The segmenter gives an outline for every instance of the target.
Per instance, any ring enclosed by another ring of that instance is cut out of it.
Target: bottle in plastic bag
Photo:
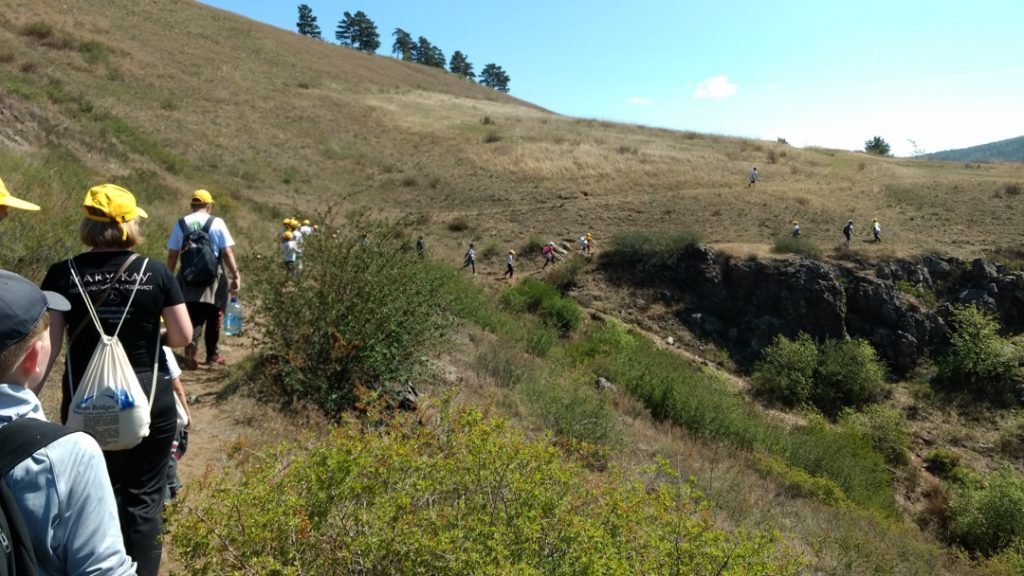
[[[233,295],[225,311],[224,322],[224,333],[229,336],[236,336],[242,334],[242,323],[243,319],[242,308],[238,300],[237,296]]]

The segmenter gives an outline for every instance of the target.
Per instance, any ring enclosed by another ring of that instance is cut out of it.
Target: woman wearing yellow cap
[[[183,346],[191,340],[192,328],[180,289],[172,274],[163,262],[140,257],[132,249],[141,242],[140,219],[149,217],[128,190],[112,184],[104,184],[88,190],[83,203],[85,214],[79,228],[80,238],[89,250],[51,266],[42,284],[43,288],[63,295],[73,306],[68,312],[51,313],[50,335],[51,345],[50,369],[59,354],[66,332],[69,344],[62,384],[61,419],[66,422],[69,405],[100,337],[90,318],[84,298],[90,299],[107,335],[116,334],[148,395],[155,365],[157,377],[152,400],[150,433],[140,444],[128,450],[105,451],[108,472],[117,498],[126,551],[138,564],[138,575],[157,575],[160,563],[164,483],[170,450],[176,431],[177,413],[166,359],[160,351],[161,317],[167,326],[163,344],[173,347]],[[73,272],[86,293],[79,291]],[[117,331],[122,316],[125,320]]]
[[[22,200],[13,196],[7,189],[2,180],[0,180],[0,220],[7,218],[9,208],[13,208],[30,211],[37,211],[41,208],[38,205]]]

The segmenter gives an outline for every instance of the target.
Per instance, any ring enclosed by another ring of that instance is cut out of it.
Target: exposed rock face
[[[659,286],[666,301],[686,303],[679,309],[679,317],[700,335],[711,338],[728,348],[736,361],[749,366],[759,358],[761,350],[780,334],[791,338],[804,331],[816,339],[855,337],[867,339],[896,374],[904,375],[913,369],[923,355],[939,356],[948,344],[949,332],[944,319],[948,314],[948,304],[972,304],[997,314],[1004,326],[1016,332],[1024,328],[1024,274],[980,258],[967,263],[959,259],[934,255],[874,264],[835,264],[798,258],[789,260],[739,260],[717,254],[711,247],[699,245],[687,247],[674,272],[663,277]],[[618,279],[630,283],[628,274]]]

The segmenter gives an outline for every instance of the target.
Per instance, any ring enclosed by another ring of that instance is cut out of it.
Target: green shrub
[[[539,237],[534,236],[530,236],[524,244],[518,250],[517,255],[521,258],[528,258],[540,256],[544,243]]]
[[[401,249],[401,242],[390,227],[380,225],[370,235],[373,241],[364,245],[356,233],[335,237],[315,236],[306,244],[303,273],[297,278],[289,278],[282,269],[269,269],[255,282],[255,301],[259,301],[265,352],[282,358],[300,370],[282,375],[280,383],[286,393],[311,399],[329,413],[337,413],[352,405],[359,386],[401,394],[422,364],[424,350],[441,339],[452,310],[451,269],[441,267]],[[353,231],[367,228],[355,225]]]
[[[829,340],[819,347],[818,364],[815,372],[812,399],[813,404],[825,414],[836,416],[844,409],[849,407],[858,408],[877,401],[882,397],[886,390],[884,371],[875,351],[867,341],[860,339]]]
[[[1019,576],[1024,573],[1024,539],[1018,539],[1016,542],[984,561],[981,566],[981,573],[985,576]]]
[[[603,395],[592,386],[574,382],[552,382],[541,379],[535,379],[520,386],[518,390],[533,414],[539,415],[544,422],[546,428],[560,437],[579,442],[607,447],[611,447],[617,444],[619,437],[616,415]]]
[[[610,249],[601,254],[600,265],[609,272],[628,275],[633,282],[656,284],[672,280],[681,273],[680,264],[687,249],[699,243],[699,237],[692,232],[682,231],[671,234],[641,231],[618,232],[610,241]]]
[[[273,451],[240,457],[232,469],[199,483],[170,509],[169,534],[184,573],[199,576],[230,574],[315,574],[325,576],[359,574],[614,575],[727,574],[737,576],[798,574],[804,563],[783,548],[772,533],[743,531],[733,534],[715,527],[712,515],[694,488],[663,463],[644,481],[616,469],[602,475],[599,482],[544,441],[529,441],[500,421],[487,420],[478,411],[443,409],[430,425],[418,426],[413,416],[379,428],[348,421],[323,440],[306,448],[286,444]]]
[[[862,406],[878,400],[885,391],[884,372],[873,348],[865,340],[830,340],[817,346],[808,335],[801,333],[794,341],[780,335],[764,350],[762,359],[755,368],[754,391],[768,400],[787,406],[809,403],[824,413],[834,417],[845,408]]]
[[[945,448],[936,448],[929,453],[924,459],[925,465],[929,472],[937,476],[944,477],[950,477],[954,471],[960,467],[961,456],[957,453]]]
[[[448,229],[453,232],[460,232],[468,230],[470,226],[468,222],[464,216],[456,216],[449,221],[447,225]]]
[[[814,375],[818,360],[818,351],[816,345],[809,335],[802,333],[794,340],[790,340],[778,334],[771,344],[762,351],[762,358],[756,366],[753,381],[755,393],[771,402],[790,407],[794,407],[810,402],[814,384]]]
[[[1020,352],[1012,343],[998,335],[998,322],[990,315],[972,306],[953,307],[950,320],[953,330],[948,351],[939,359],[936,382],[940,387],[955,393],[966,393],[977,399],[1000,405],[1008,405],[1017,401],[1017,396],[1024,385],[1024,374],[1018,364]]]
[[[582,321],[583,316],[579,307],[573,300],[560,296],[546,299],[541,303],[540,312],[541,317],[550,325],[555,327],[563,334],[567,334],[578,328]]]
[[[894,514],[892,477],[881,455],[874,450],[868,437],[856,431],[833,426],[821,418],[810,418],[806,426],[788,428],[762,413],[713,372],[703,370],[669,351],[656,349],[651,342],[625,333],[614,327],[594,331],[597,342],[579,342],[570,347],[567,354],[579,362],[593,361],[600,372],[643,402],[655,417],[671,421],[684,427],[696,436],[710,438],[741,448],[762,451],[813,476],[834,481],[852,502],[887,515]]]
[[[908,450],[910,438],[910,428],[904,416],[898,410],[879,404],[866,407],[862,413],[848,410],[843,412],[840,418],[841,425],[851,427],[870,438],[873,446],[885,459],[887,463],[893,466],[905,466],[909,464]]]
[[[967,550],[990,556],[1024,538],[1024,477],[1011,468],[1007,467],[991,474],[981,486],[962,485],[955,488],[949,508],[950,528],[952,537]]]
[[[752,458],[756,468],[780,484],[787,495],[814,499],[834,507],[847,507],[853,505],[837,483],[829,479],[812,476],[803,470],[788,465],[777,458],[761,453],[755,453]]]
[[[794,254],[813,259],[820,259],[822,254],[820,247],[810,239],[805,237],[794,237],[790,235],[775,238],[771,249],[771,253],[788,254]]]
[[[578,285],[578,275],[590,264],[591,260],[577,255],[573,255],[550,267],[545,277],[545,281],[557,288],[563,295]]]
[[[532,278],[526,278],[502,294],[502,301],[507,308],[514,312],[525,312],[536,313],[549,325],[556,328],[563,334],[567,334],[578,327],[582,321],[582,313],[578,305],[570,299],[563,297],[553,286]]]
[[[84,60],[90,64],[107,63],[110,61],[111,53],[109,47],[102,43],[97,41],[87,41],[79,44],[79,49]]]

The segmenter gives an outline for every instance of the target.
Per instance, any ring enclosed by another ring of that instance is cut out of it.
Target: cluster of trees
[[[510,76],[498,65],[491,62],[485,66],[478,77],[467,55],[460,51],[455,51],[449,61],[440,47],[432,44],[425,36],[420,36],[414,41],[411,34],[400,28],[396,28],[393,33],[392,55],[402,60],[444,69],[458,76],[471,80],[478,80],[480,84],[505,93],[509,91]],[[380,46],[380,37],[375,23],[362,11],[351,13],[345,10],[343,19],[339,21],[335,34],[336,41],[341,45],[374,54]],[[297,33],[317,39],[322,39],[322,34],[315,15],[307,4],[300,4],[298,10]]]

